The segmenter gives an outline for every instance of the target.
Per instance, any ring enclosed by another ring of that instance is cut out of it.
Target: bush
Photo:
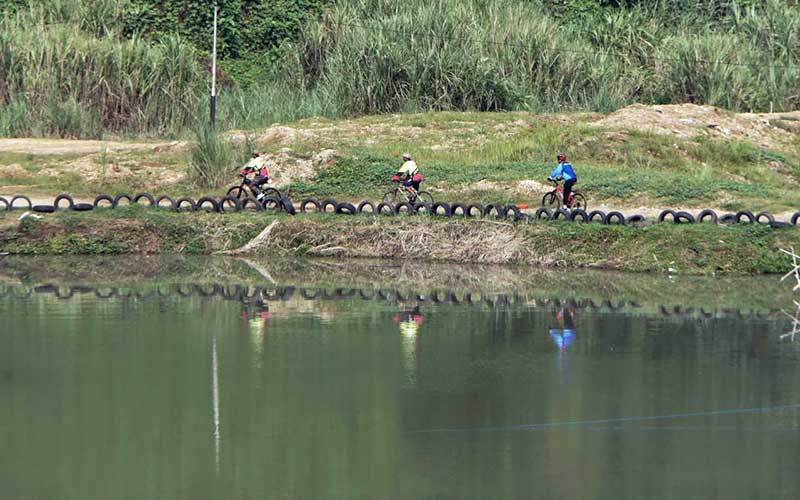
[[[230,144],[220,139],[217,133],[209,127],[201,127],[196,129],[195,134],[197,141],[190,150],[189,169],[189,180],[198,186],[205,188],[219,188],[224,186],[232,177],[239,167],[245,163],[249,155],[246,146],[239,151]]]

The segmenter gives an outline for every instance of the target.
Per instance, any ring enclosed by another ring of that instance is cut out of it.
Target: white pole
[[[213,34],[212,65],[211,93],[210,100],[210,117],[211,127],[215,128],[216,112],[216,69],[217,47],[217,22],[218,8],[215,0],[214,5]]]

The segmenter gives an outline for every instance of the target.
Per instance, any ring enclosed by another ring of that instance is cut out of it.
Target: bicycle
[[[247,190],[244,188],[248,188],[252,194],[253,198],[259,199],[259,195],[263,195],[262,198],[269,197],[280,199],[283,195],[276,189],[271,187],[261,190],[252,179],[248,178],[245,174],[238,174],[242,179],[240,185],[229,188],[226,193],[226,196],[231,196],[241,201],[243,199],[248,197]]]
[[[382,196],[382,202],[391,203],[394,205],[403,202],[413,203],[412,198],[415,202],[418,200],[426,203],[429,207],[433,205],[434,199],[432,195],[427,191],[421,190],[419,192],[415,191],[413,187],[402,185],[400,181],[392,181],[395,183],[395,187]],[[415,192],[415,195],[410,194]]]
[[[552,209],[557,209],[565,205],[563,202],[563,187],[556,181],[549,180],[554,185],[554,189],[543,196],[542,201],[542,206]],[[587,208],[586,198],[579,190],[572,190],[566,204],[570,208],[575,210],[579,209],[586,210]]]

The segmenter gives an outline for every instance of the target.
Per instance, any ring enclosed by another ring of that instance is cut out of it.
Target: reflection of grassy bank
[[[248,260],[220,257],[176,257],[154,256],[112,257],[15,257],[0,260],[0,281],[30,288],[44,283],[58,285],[89,284],[145,289],[168,284],[184,283],[217,284],[223,286],[300,287],[326,289],[399,290],[406,294],[416,293],[429,295],[434,291],[453,291],[461,299],[467,291],[475,297],[504,295],[521,297],[528,301],[539,299],[591,299],[599,303],[605,300],[635,302],[652,309],[660,305],[671,306],[768,310],[777,307],[789,307],[792,293],[774,277],[736,277],[716,278],[693,276],[670,277],[662,275],[636,274],[589,270],[578,270],[568,273],[561,270],[531,269],[514,266],[390,263],[378,260],[269,258]]]
[[[101,210],[84,214],[61,212],[37,221],[16,222],[15,213],[0,212],[0,250],[16,254],[167,254],[208,254],[242,246],[273,221],[278,220],[266,241],[253,251],[257,254],[378,258],[411,262],[440,261],[476,264],[514,264],[569,268],[586,267],[643,272],[665,272],[672,267],[680,274],[750,274],[783,272],[788,266],[788,258],[777,251],[777,247],[800,246],[800,233],[795,229],[774,230],[762,225],[721,226],[660,224],[644,228],[631,228],[591,224],[557,223],[514,224],[489,220],[466,220],[419,217],[357,217],[314,215],[276,216],[249,214],[189,214],[134,208]]]

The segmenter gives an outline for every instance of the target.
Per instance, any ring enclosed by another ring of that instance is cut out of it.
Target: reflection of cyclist
[[[401,311],[400,313],[393,316],[393,321],[398,324],[402,338],[403,361],[406,373],[409,380],[413,385],[416,381],[419,345],[418,331],[424,320],[417,304],[413,309]]]
[[[572,189],[577,180],[577,176],[574,171],[572,165],[567,160],[566,155],[559,153],[557,157],[558,164],[548,178],[551,181],[555,181],[560,178],[564,179],[563,197],[564,209],[568,209],[572,201],[570,197],[572,193]]]
[[[418,304],[411,310],[403,311],[393,317],[394,322],[398,323],[400,330],[404,337],[416,337],[419,328],[422,324],[424,320],[423,316],[419,309]]]
[[[242,322],[247,326],[247,330],[252,340],[259,344],[263,341],[269,315],[269,306],[259,295],[250,302],[243,304],[241,315]]]
[[[572,308],[560,308],[555,317],[556,324],[550,326],[549,331],[551,338],[559,350],[559,352],[566,352],[567,348],[571,345],[575,338],[574,311]]]

